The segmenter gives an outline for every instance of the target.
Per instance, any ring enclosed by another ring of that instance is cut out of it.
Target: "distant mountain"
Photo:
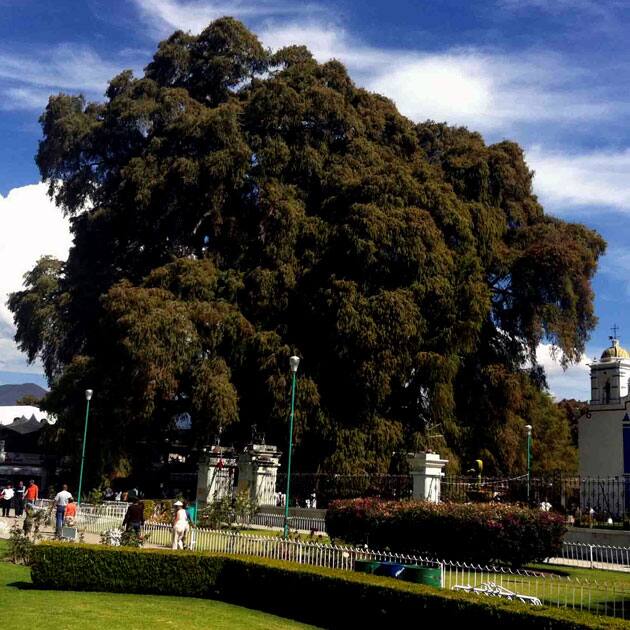
[[[23,384],[12,384],[0,385],[0,406],[10,406],[15,405],[17,401],[28,395],[38,399],[41,399],[47,392],[45,389],[34,383],[25,383]]]

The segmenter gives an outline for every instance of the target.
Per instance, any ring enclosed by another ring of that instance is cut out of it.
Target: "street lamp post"
[[[532,426],[528,424],[525,427],[527,434],[527,501],[529,505],[530,499],[531,472],[531,455],[532,433]]]
[[[291,411],[290,416],[289,441],[288,453],[287,478],[285,504],[284,529],[284,540],[288,539],[289,529],[289,512],[290,492],[291,470],[292,456],[295,401],[296,383],[297,372],[300,361],[299,357],[294,355],[290,357],[290,368],[292,375]]]
[[[88,389],[85,390],[86,408],[82,449],[82,452],[80,468],[80,475],[78,493],[78,498],[77,502],[79,506],[81,502],[83,473],[85,456],[85,454],[87,433],[90,403],[93,395],[93,390]]]

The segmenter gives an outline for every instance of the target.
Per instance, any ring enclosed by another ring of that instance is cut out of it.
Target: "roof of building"
[[[612,345],[603,352],[600,359],[604,361],[608,360],[612,360],[618,358],[630,359],[630,352],[624,348],[620,346],[618,339],[612,339]]]
[[[20,433],[29,433],[39,429],[47,424],[54,424],[55,421],[52,415],[42,411],[38,408],[33,406],[0,406],[0,426],[15,430]]]

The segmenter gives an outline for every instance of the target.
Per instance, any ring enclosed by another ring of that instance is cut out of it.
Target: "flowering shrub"
[[[114,546],[120,546],[123,530],[119,528],[113,528],[101,532],[100,536],[100,540],[101,544],[105,545]]]
[[[100,537],[101,545],[131,547],[142,547],[149,538],[151,534],[138,535],[132,530],[125,530],[118,528],[114,528],[101,532]]]
[[[329,506],[326,516],[326,527],[330,536],[354,544],[367,544],[371,547],[405,553],[423,553],[450,559],[483,563],[507,563],[517,566],[551,557],[559,554],[566,529],[563,517],[553,513],[506,504],[436,504],[420,501],[386,501],[372,498],[336,501]]]

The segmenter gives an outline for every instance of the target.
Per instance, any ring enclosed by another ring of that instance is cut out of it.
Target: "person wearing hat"
[[[182,502],[178,500],[173,505],[176,511],[173,523],[172,544],[172,549],[175,550],[184,548],[184,540],[189,528],[188,517]]]

